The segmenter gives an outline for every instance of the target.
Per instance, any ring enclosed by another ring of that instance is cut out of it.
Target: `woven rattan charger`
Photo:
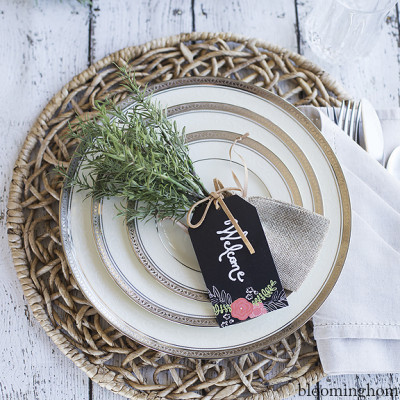
[[[99,61],[77,76],[56,94],[40,115],[26,139],[15,166],[8,202],[8,236],[14,262],[26,298],[35,317],[62,352],[68,357],[93,380],[106,388],[129,398],[206,399],[232,399],[242,396],[256,399],[281,399],[295,394],[299,389],[317,383],[324,375],[313,338],[311,322],[307,324],[285,339],[261,351],[232,359],[216,360],[203,360],[174,357],[148,348],[133,341],[108,324],[83,296],[69,269],[61,246],[59,234],[58,206],[62,179],[51,171],[54,165],[68,165],[76,144],[66,137],[69,122],[75,121],[77,114],[86,118],[92,116],[94,101],[110,97],[119,102],[127,95],[121,85],[115,64],[128,66],[134,70],[140,84],[153,83],[188,76],[222,76],[249,82],[273,92],[297,105],[310,104],[317,106],[337,105],[347,95],[327,74],[300,55],[262,41],[224,33],[191,33],[152,41],[141,46],[126,48]]]

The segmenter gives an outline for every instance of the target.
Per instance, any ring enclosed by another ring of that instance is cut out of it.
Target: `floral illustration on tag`
[[[283,288],[281,291],[275,291],[271,298],[272,299],[268,302],[263,302],[264,306],[268,312],[270,312],[279,309],[288,305],[288,302]]]
[[[231,304],[231,313],[232,317],[236,318],[242,321],[246,320],[249,317],[253,310],[253,304],[244,298],[240,298],[236,300]]]
[[[251,313],[249,316],[250,318],[254,318],[267,313],[268,312],[263,303],[260,302],[258,303],[253,304],[252,312]]]
[[[211,302],[213,306],[215,315],[217,316],[222,314],[222,318],[225,320],[219,326],[224,327],[234,323],[234,320],[231,315],[231,310],[232,298],[230,294],[225,292],[224,290],[220,291],[213,285],[212,292],[208,289],[208,294]]]
[[[245,291],[246,295],[232,301],[232,296],[223,290],[219,291],[214,285],[208,293],[216,316],[222,315],[223,321],[220,325],[222,327],[235,323],[235,319],[241,321],[258,317],[272,311],[279,309],[288,305],[284,289],[278,291],[276,285],[276,281],[271,280],[269,284],[259,291],[256,290],[252,287],[247,287]]]

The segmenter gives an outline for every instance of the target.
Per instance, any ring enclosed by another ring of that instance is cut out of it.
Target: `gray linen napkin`
[[[329,220],[323,216],[310,211],[298,206],[264,197],[251,197],[247,199],[257,209],[260,219],[263,228],[283,287],[288,290],[295,291],[299,288],[307,276],[314,264],[327,232],[329,225]]]

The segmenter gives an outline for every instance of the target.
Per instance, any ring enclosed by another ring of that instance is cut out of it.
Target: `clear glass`
[[[359,59],[368,55],[371,50],[376,43],[381,32],[384,19],[397,2],[397,0],[315,0],[313,9],[309,15],[306,22],[306,38],[312,50],[320,57],[330,62],[341,64]]]

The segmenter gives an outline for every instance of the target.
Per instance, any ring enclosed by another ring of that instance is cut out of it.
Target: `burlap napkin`
[[[285,289],[292,291],[296,291],[304,281],[315,262],[327,232],[329,225],[329,220],[323,216],[312,212],[301,207],[264,197],[251,197],[247,199],[257,210],[282,284]]]

